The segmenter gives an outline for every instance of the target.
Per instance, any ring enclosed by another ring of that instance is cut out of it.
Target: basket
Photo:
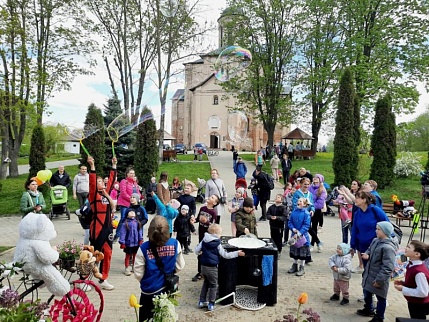
[[[81,275],[86,276],[90,275],[92,271],[95,266],[95,262],[92,262],[88,263],[82,263],[84,264],[79,263],[76,265],[78,274]]]

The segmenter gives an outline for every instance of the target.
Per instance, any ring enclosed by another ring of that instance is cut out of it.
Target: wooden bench
[[[176,159],[176,151],[174,150],[164,150],[163,153],[163,161],[165,161],[170,162],[172,158],[173,159]]]
[[[404,227],[412,227],[412,223],[413,217],[405,217],[399,216],[394,214],[394,204],[392,203],[383,203],[382,209],[388,216],[395,219],[395,224],[399,226],[400,228],[402,222],[406,222],[408,224]]]

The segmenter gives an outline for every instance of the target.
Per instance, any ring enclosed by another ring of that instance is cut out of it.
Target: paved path
[[[332,294],[332,275],[327,263],[329,256],[335,252],[336,246],[341,240],[340,224],[338,217],[325,217],[325,222],[321,236],[321,240],[325,243],[324,251],[320,253],[313,253],[313,262],[306,267],[306,273],[302,278],[286,274],[292,262],[288,255],[288,248],[283,249],[283,257],[279,260],[278,281],[278,303],[272,307],[266,307],[260,311],[245,311],[230,307],[223,308],[219,306],[215,314],[206,314],[196,308],[201,282],[192,282],[191,278],[196,272],[197,263],[196,256],[191,254],[185,256],[186,266],[180,275],[182,297],[177,311],[181,321],[214,321],[218,322],[229,321],[275,321],[296,308],[296,299],[303,290],[309,294],[309,304],[304,307],[311,307],[320,313],[324,322],[362,322],[370,319],[355,315],[356,310],[364,306],[356,301],[361,292],[360,282],[361,278],[359,274],[353,274],[350,289],[350,306],[340,306],[338,302],[330,303],[329,298]],[[118,244],[114,244],[112,265],[109,278],[109,282],[115,286],[115,290],[108,292],[104,292],[105,300],[105,311],[102,322],[134,321],[134,312],[128,305],[129,294],[139,294],[139,286],[133,276],[126,277],[123,273],[123,263],[124,255]],[[232,152],[220,152],[218,157],[209,157],[213,168],[217,168],[228,189],[229,198],[233,197],[234,191],[235,176],[232,170]],[[59,235],[52,244],[58,244],[65,240],[72,239],[83,240],[83,233],[76,217],[72,216],[70,221],[66,220],[64,215],[53,220]],[[409,317],[405,299],[391,286],[388,297],[390,305],[386,312],[386,322],[394,322],[397,316]],[[0,245],[15,245],[18,238],[17,228],[20,217],[2,218],[2,224],[0,228]],[[260,237],[269,237],[269,228],[267,222],[258,223],[258,230]],[[230,223],[225,215],[221,222],[225,236],[230,234]],[[10,261],[13,256],[13,251],[0,256],[0,260]],[[404,228],[403,247],[408,239],[409,229]],[[272,200],[276,193],[282,192],[281,185],[277,185],[271,196]],[[253,164],[248,163],[249,179],[254,168]],[[196,246],[197,238],[193,236],[192,247]],[[354,266],[358,263],[355,257]],[[258,211],[257,217],[261,216]]]
[[[49,162],[46,163],[46,168],[49,169],[53,169],[57,168],[61,165],[68,166],[73,165],[77,165],[80,163],[79,160],[75,159],[71,159],[69,160],[65,160]],[[19,165],[18,168],[18,173],[19,175],[29,173],[29,168],[31,167],[27,164],[23,165]]]

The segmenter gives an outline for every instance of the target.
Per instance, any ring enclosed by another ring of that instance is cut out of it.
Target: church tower
[[[237,22],[244,18],[244,14],[242,10],[234,7],[228,7],[222,11],[221,15],[217,21],[218,23],[218,39],[219,48],[224,48],[228,46],[234,45],[235,41],[234,31],[237,26]],[[235,29],[232,25],[233,20],[236,24]]]

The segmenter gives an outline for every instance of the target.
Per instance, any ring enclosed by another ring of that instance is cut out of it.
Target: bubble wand
[[[65,130],[66,134],[71,138],[75,140],[79,141],[80,145],[87,156],[91,156],[89,152],[84,145],[83,142],[84,139],[87,138],[95,133],[100,130],[100,128],[94,125],[90,124],[89,125],[85,125],[84,129],[79,129],[72,127],[66,127]]]

